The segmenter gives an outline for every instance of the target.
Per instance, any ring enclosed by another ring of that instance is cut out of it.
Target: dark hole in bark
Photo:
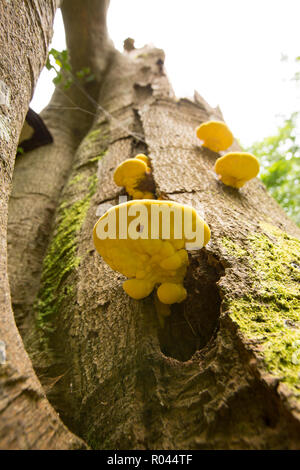
[[[204,348],[216,331],[218,327],[221,300],[218,288],[216,284],[224,273],[223,267],[218,261],[209,257],[205,250],[190,255],[190,262],[184,284],[188,294],[187,299],[183,302],[179,304],[173,304],[171,307],[171,315],[165,319],[164,327],[159,329],[159,339],[162,353],[167,356],[183,361],[189,360],[197,350]]]
[[[144,141],[145,138],[144,133],[143,125],[139,114],[137,110],[135,108],[134,111],[134,115],[135,119],[134,120],[133,133],[139,136],[142,140],[134,139],[133,142],[133,146],[132,150],[133,152],[132,156],[134,157],[138,154],[140,153],[148,155],[148,147]]]
[[[135,84],[134,87],[135,92],[135,96],[137,103],[142,103],[152,96],[153,90],[151,84],[149,84],[144,86],[138,85],[140,84]]]
[[[276,427],[277,421],[276,416],[272,416],[266,415],[263,418],[264,422],[266,425],[267,426],[272,428]]]
[[[141,191],[148,191],[154,193],[155,193],[156,190],[155,185],[152,174],[146,174],[145,172],[145,175],[138,183],[135,187],[135,189],[137,189]]]

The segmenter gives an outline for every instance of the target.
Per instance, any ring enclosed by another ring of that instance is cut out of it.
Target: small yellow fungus
[[[171,312],[170,305],[162,303],[157,296],[155,296],[154,301],[157,313],[158,313],[158,317],[162,327],[164,326],[164,322],[163,319],[171,314]]]
[[[219,179],[225,184],[231,186],[235,188],[240,188],[248,181],[256,176],[259,172],[259,163],[256,157],[250,153],[242,152],[231,152],[217,159],[215,166],[215,172],[219,175]]]
[[[224,122],[220,121],[209,121],[201,124],[196,130],[196,134],[198,138],[202,141],[204,146],[213,151],[218,152],[226,149],[232,145],[234,138],[229,128]]]
[[[183,284],[184,277],[189,263],[186,249],[199,249],[208,243],[210,236],[210,230],[208,226],[193,208],[170,201],[154,200],[143,199],[130,201],[120,204],[109,209],[98,221],[93,230],[93,238],[96,249],[102,257],[112,268],[128,278],[123,284],[123,288],[128,295],[135,299],[141,299],[149,295],[155,287],[159,286],[157,291],[159,312],[165,316],[170,312],[167,306],[184,300],[187,294]]]
[[[145,164],[146,162],[146,164],[148,168],[149,171],[150,169],[149,165],[150,161],[149,163],[149,159],[146,155],[142,154],[139,154],[135,156],[135,160],[136,159],[143,161]]]
[[[154,199],[154,194],[146,188],[150,185],[146,182],[150,178],[151,170],[149,160],[147,156],[143,154],[139,154],[134,158],[128,159],[121,163],[116,169],[114,173],[114,182],[119,186],[125,187],[127,193],[135,199]]]
[[[156,311],[161,328],[164,328],[165,322],[165,318],[171,315],[171,309],[170,304],[165,304],[160,301],[157,295],[154,298],[154,303]]]
[[[186,299],[187,294],[186,289],[181,285],[183,284],[178,284],[167,282],[165,282],[160,285],[157,291],[157,295],[160,301],[165,304],[168,304],[179,303]]]

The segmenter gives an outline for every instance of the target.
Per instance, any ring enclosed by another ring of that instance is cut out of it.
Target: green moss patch
[[[293,389],[300,398],[300,241],[271,225],[262,223],[263,232],[250,234],[247,241],[248,262],[250,267],[249,276],[252,280],[252,292],[241,298],[230,301],[228,305],[229,315],[238,325],[244,335],[256,343],[269,372],[274,374]]]
[[[97,129],[92,131],[87,134],[86,139],[94,141],[98,141],[101,135],[101,130],[99,129]]]
[[[107,151],[104,151],[98,155],[94,157],[89,159],[89,163],[93,163],[97,162],[103,158],[105,156],[106,152]]]
[[[241,248],[238,244],[234,242],[230,239],[226,237],[223,237],[222,240],[222,244],[228,253],[229,254],[234,257],[239,258],[243,257],[247,255],[247,251],[246,250]]]
[[[95,192],[97,177],[96,175],[88,176],[85,174],[79,174],[68,183],[68,187],[78,185],[80,190],[84,184],[85,189],[83,197],[72,204],[62,203],[58,210],[58,222],[56,231],[51,242],[46,256],[44,260],[41,287],[36,305],[38,326],[49,333],[55,331],[55,317],[60,311],[63,302],[72,296],[72,288],[68,285],[62,287],[66,279],[77,267],[80,261],[77,255],[78,235],[84,221],[92,197]]]

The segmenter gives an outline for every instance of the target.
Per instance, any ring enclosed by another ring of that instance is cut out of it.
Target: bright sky
[[[150,43],[165,50],[167,72],[178,97],[193,96],[194,88],[213,106],[219,105],[226,121],[235,135],[245,146],[274,132],[281,121],[279,117],[300,109],[300,92],[291,78],[296,70],[294,58],[300,55],[300,0],[294,0],[115,0],[111,0],[108,17],[108,25],[110,36],[119,50],[123,49],[123,40],[129,37],[134,37],[136,48]],[[48,103],[54,87],[51,81],[53,77],[48,71],[43,70],[31,106],[38,112]],[[65,49],[64,28],[59,10],[55,19],[53,42],[51,46],[57,49]],[[288,61],[282,61],[282,55],[288,56]]]

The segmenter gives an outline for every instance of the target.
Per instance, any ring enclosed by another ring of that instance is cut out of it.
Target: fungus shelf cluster
[[[241,188],[248,181],[256,176],[259,171],[259,162],[255,156],[246,152],[229,152],[216,160],[214,170],[218,175],[220,180],[226,185],[236,188]],[[203,146],[215,152],[218,152],[226,150],[233,144],[234,138],[230,130],[225,123],[218,121],[209,121],[200,125],[196,130],[196,135],[201,141]]]
[[[230,152],[219,158],[217,160],[215,164],[215,172],[219,175],[219,179],[226,185],[236,188],[241,188],[248,181],[258,175],[259,169],[259,165],[258,161],[255,156],[249,153],[243,152]]]
[[[159,302],[167,306],[184,300],[187,294],[183,284],[188,264],[187,244],[197,243],[198,250],[210,240],[210,230],[208,226],[193,208],[170,201],[144,199],[129,201],[110,208],[97,222],[93,231],[94,244],[98,252],[111,268],[129,278],[123,284],[123,288],[130,297],[138,300],[148,296],[157,285],[157,295]],[[166,315],[170,313],[169,308],[160,308],[160,313]],[[141,212],[145,216],[141,225]]]
[[[134,158],[127,159],[119,165],[116,169],[114,173],[114,181],[118,186],[125,187],[126,192],[135,199],[154,199],[154,194],[146,189],[147,185],[147,181],[151,174],[151,170],[149,160],[147,156],[143,154],[139,154]]]
[[[196,130],[196,135],[202,142],[205,147],[215,152],[225,150],[231,146],[234,140],[233,135],[229,129],[226,124],[220,121],[209,121],[201,124]]]
[[[98,221],[93,228],[93,238],[96,249],[110,267],[128,278],[123,284],[124,291],[132,298],[138,300],[145,298],[156,288],[155,307],[160,318],[170,314],[170,305],[182,302],[188,296],[183,284],[189,262],[187,250],[197,245],[196,249],[200,249],[210,241],[210,228],[192,207],[169,201],[155,200],[154,191],[149,190],[149,181],[152,180],[149,158],[142,153],[133,158],[127,159],[118,166],[114,173],[114,183],[123,187],[133,200],[111,207]],[[214,168],[222,183],[239,189],[249,180],[259,173],[259,163],[254,155],[244,152],[229,152],[217,159]],[[232,145],[234,137],[225,123],[218,121],[211,121],[201,124],[196,130],[196,134],[204,146],[215,152],[224,151]],[[161,211],[157,218],[153,218],[153,210],[157,214]],[[177,236],[179,227],[181,235]]]

